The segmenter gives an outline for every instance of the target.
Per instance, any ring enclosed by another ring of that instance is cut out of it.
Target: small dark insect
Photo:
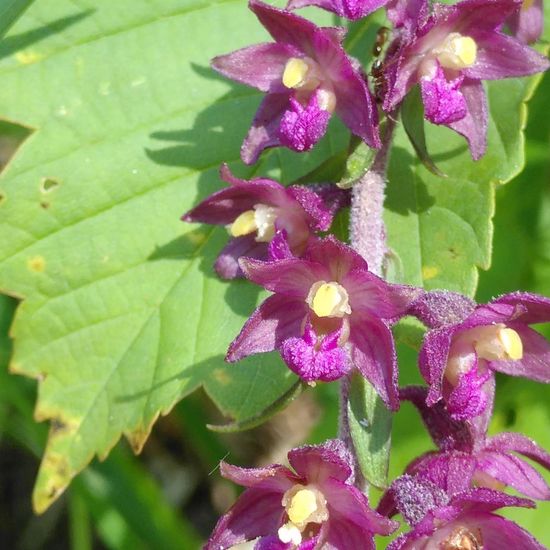
[[[390,36],[391,32],[389,28],[383,26],[378,29],[372,51],[372,54],[375,59],[371,67],[370,74],[373,80],[375,100],[379,103],[381,103],[385,94],[384,62],[378,59],[380,56]]]
[[[390,33],[390,29],[386,27],[380,27],[377,32],[374,45],[373,44],[372,55],[375,57],[379,57],[389,37]]]
[[[370,74],[373,80],[374,88],[374,95],[377,102],[382,103],[385,93],[385,87],[384,64],[381,60],[377,59],[372,63]]]

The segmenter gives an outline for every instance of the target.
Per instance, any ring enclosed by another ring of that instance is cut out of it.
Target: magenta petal
[[[400,285],[392,285],[368,271],[363,269],[350,271],[341,281],[349,294],[352,311],[357,311],[381,318],[393,320],[405,315],[412,303],[421,291],[417,288]]]
[[[251,127],[241,147],[241,158],[245,164],[253,164],[258,160],[259,156],[264,149],[280,145],[279,132],[280,121],[289,104],[289,92],[283,93],[269,93],[262,101],[255,116]]]
[[[464,35],[472,36],[476,29],[481,29],[491,31],[500,28],[505,19],[521,5],[521,0],[464,0],[453,5],[436,4],[436,9],[441,19],[445,18],[453,23],[454,27],[453,30],[460,32]]]
[[[512,487],[521,493],[531,498],[542,500],[550,500],[550,488],[541,475],[531,466],[517,457],[499,452],[494,452],[486,451],[477,454],[477,469],[487,474],[491,477],[503,483]]]
[[[449,124],[449,127],[466,138],[470,148],[471,155],[474,160],[479,160],[485,152],[487,144],[487,135],[488,113],[486,96],[481,81],[466,78],[461,86],[461,91],[466,101],[467,109],[466,116],[462,119]]]
[[[408,475],[403,475],[394,480],[389,490],[392,494],[397,508],[406,521],[411,525],[417,525],[424,519],[429,512],[447,504],[449,500],[443,489],[438,487],[430,481],[426,479]]]
[[[492,307],[504,305],[511,307],[513,311],[511,320],[517,319],[523,323],[528,324],[550,322],[550,298],[536,294],[519,291],[500,296],[490,304]]]
[[[366,537],[373,534],[388,535],[397,529],[398,524],[381,515],[370,508],[367,497],[355,487],[333,478],[329,478],[321,484],[323,493],[326,497],[329,509],[330,525],[328,529],[345,530],[345,525],[361,529]],[[347,548],[364,548],[360,546],[343,546]]]
[[[270,291],[290,297],[302,299],[304,308],[306,307],[305,300],[312,285],[320,280],[327,280],[327,270],[320,264],[297,258],[288,259],[269,262],[265,262],[244,258],[240,260],[240,265],[247,278]]]
[[[307,382],[320,381],[328,382],[336,380],[348,373],[351,367],[345,351],[338,344],[338,340],[341,334],[341,330],[336,331],[321,338],[319,346],[317,335],[308,322],[303,337],[291,337],[282,343],[281,354],[287,366],[301,378]]]
[[[244,181],[240,185],[235,184],[230,187],[223,188],[209,196],[186,214],[182,220],[189,222],[198,222],[219,225],[226,225],[231,223],[242,213],[253,208],[255,204],[261,203],[273,206],[286,206],[290,200],[286,195],[285,187],[274,181],[265,179],[248,182]]]
[[[258,0],[249,0],[249,7],[255,14],[261,23],[267,30],[276,42],[285,43],[290,45],[302,51],[308,55],[312,55],[313,51],[312,44],[314,35],[318,29],[313,23],[288,11],[282,10],[269,5]]]
[[[521,304],[516,305],[494,301],[487,304],[479,305],[463,324],[462,328],[465,329],[486,325],[490,325],[496,323],[505,323],[524,314],[526,310]]]
[[[231,79],[256,88],[264,92],[275,91],[283,91],[284,87],[281,82],[282,75],[286,64],[290,57],[301,57],[301,52],[289,44],[277,43],[264,43],[243,48],[226,55],[215,57],[210,64],[218,72]]]
[[[243,493],[232,507],[218,522],[210,538],[205,546],[205,550],[212,550],[227,549],[237,544],[277,532],[278,528],[283,524],[284,509],[281,503],[282,495],[279,491],[267,491],[261,488],[249,488]]]
[[[262,260],[266,259],[268,247],[266,243],[262,242],[260,243],[256,242],[254,234],[230,239],[228,243],[222,250],[215,261],[214,268],[219,276],[223,279],[231,279],[244,276],[238,262],[241,257],[245,256]]]
[[[220,464],[220,472],[223,477],[237,484],[248,488],[261,485],[264,490],[273,491],[278,491],[282,494],[292,486],[295,482],[295,478],[288,468],[281,465],[273,465],[261,468],[243,468],[221,461]]]
[[[489,403],[488,397],[483,390],[486,383],[493,375],[489,370],[483,373],[478,372],[477,359],[472,364],[472,368],[467,372],[461,376],[458,384],[446,397],[446,401],[447,409],[453,419],[458,420],[466,420],[481,415],[485,410]]]
[[[297,185],[287,187],[286,192],[296,200],[312,220],[311,226],[314,231],[327,231],[330,227],[334,213],[319,194],[313,190],[305,186]]]
[[[279,348],[284,340],[301,332],[301,326],[306,313],[306,306],[301,300],[292,300],[285,296],[274,295],[266,299],[255,311],[245,324],[237,338],[230,344],[227,354],[226,361],[234,362],[252,354],[272,351]]]
[[[471,510],[476,512],[491,512],[501,508],[513,506],[529,508],[535,508],[535,503],[531,500],[517,497],[493,490],[484,488],[475,488],[457,495],[451,499],[451,504],[455,507],[466,511]]]
[[[272,261],[290,259],[296,258],[293,253],[288,242],[287,233],[285,229],[277,231],[275,235],[269,244],[268,249],[268,260]]]
[[[444,490],[447,495],[453,495],[469,489],[471,485],[474,474],[476,463],[475,459],[470,453],[452,452],[447,453],[436,453],[419,462],[415,462],[407,468],[407,473],[418,475]]]
[[[533,550],[545,550],[545,548],[529,533],[513,522],[500,516],[492,514],[480,514],[472,512],[456,521],[457,526],[464,525],[471,528],[475,533],[475,529],[480,529],[484,546],[487,550],[500,549]]]
[[[384,402],[391,409],[396,411],[399,407],[399,403],[397,379],[397,363],[393,337],[391,331],[385,323],[378,319],[366,316],[362,317],[356,316],[352,321],[349,340],[352,350],[352,363],[373,386]]]
[[[411,306],[410,313],[416,317],[429,328],[434,329],[449,325],[459,324],[475,311],[476,304],[471,299],[461,294],[453,292],[441,290],[434,290],[436,291],[421,292],[419,296]]]
[[[329,112],[320,108],[316,94],[313,94],[310,98],[308,103],[304,108],[299,101],[290,96],[290,107],[284,113],[280,123],[279,136],[281,144],[295,151],[300,152],[309,151],[325,134],[331,116]]]
[[[312,239],[308,244],[305,256],[310,261],[322,264],[327,266],[331,280],[341,281],[348,272],[355,269],[364,270],[368,269],[366,261],[356,252],[350,247],[342,243],[331,235],[323,239]]]
[[[336,97],[336,112],[351,132],[359,137],[369,146],[373,148],[379,148],[381,144],[378,129],[378,115],[375,102],[364,80],[353,68],[351,62],[341,64],[337,74],[332,77],[339,84],[334,90]]]
[[[289,0],[286,9],[292,10],[308,6],[316,6],[351,20],[357,20],[373,12],[386,4],[389,0]]]
[[[512,37],[493,32],[480,32],[473,35],[478,45],[477,62],[471,67],[464,70],[464,74],[473,79],[495,80],[504,78],[525,76],[544,71],[550,67],[550,63],[546,57]]]
[[[390,0],[386,6],[386,10],[389,20],[393,23],[396,28],[405,27],[407,32],[413,32],[418,26],[423,24],[428,14],[428,2],[425,0]]]
[[[306,480],[310,483],[323,483],[326,479],[331,478],[345,482],[349,482],[353,481],[352,461],[353,459],[342,441],[337,439],[327,441],[321,445],[307,445],[291,450],[288,454],[289,463],[301,478]]]
[[[460,90],[463,79],[463,76],[452,80],[447,80],[442,69],[438,66],[436,73],[432,78],[427,77],[421,78],[420,83],[422,99],[425,109],[425,118],[435,124],[441,124],[446,125],[460,120],[466,116],[467,109],[465,99]]]
[[[513,376],[519,376],[545,383],[550,383],[550,343],[542,335],[530,328],[522,324],[516,323],[510,323],[509,326],[518,332],[521,338],[523,345],[523,358],[519,360],[501,361],[491,361],[489,364],[492,369]]]
[[[480,449],[485,440],[489,424],[492,418],[495,394],[496,384],[495,377],[491,376],[484,385],[483,390],[487,398],[487,405],[483,413],[474,418],[469,420],[468,423],[472,428],[476,449]]]
[[[542,35],[544,25],[543,4],[542,0],[534,0],[529,7],[523,7],[516,11],[508,20],[511,32],[517,39],[527,44],[535,43]]]
[[[285,543],[281,542],[277,535],[271,535],[266,537],[263,537],[254,544],[253,550],[292,550],[293,546],[291,543]],[[299,550],[302,550],[302,546],[300,544]]]
[[[419,367],[422,375],[430,387],[428,392],[427,403],[430,407],[442,398],[442,390],[443,378],[447,363],[453,336],[458,328],[452,326],[433,330],[427,332],[421,349],[419,355]]]
[[[543,449],[535,442],[529,438],[519,433],[513,433],[505,432],[489,438],[486,447],[487,450],[494,450],[500,452],[513,451],[521,454],[540,464],[550,471],[550,454]]]

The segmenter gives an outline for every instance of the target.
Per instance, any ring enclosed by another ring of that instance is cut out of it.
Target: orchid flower
[[[292,450],[287,454],[291,469],[281,465],[247,469],[238,467],[222,462],[220,468],[222,476],[246,488],[235,504],[219,521],[206,545],[204,550],[223,550],[241,548],[260,550],[298,550],[360,548],[375,550],[373,534],[387,535],[396,529],[397,524],[372,510],[366,496],[354,486],[353,460],[340,440],[331,440],[320,446],[306,446]]]
[[[473,159],[478,160],[485,152],[488,118],[486,97],[482,81],[529,75],[546,70],[549,66],[548,59],[516,39],[503,33],[501,29],[504,23],[520,6],[522,0],[465,0],[453,5],[434,3],[431,15],[426,16],[426,9],[408,10],[406,19],[403,4],[394,16],[407,31],[396,38],[401,43],[392,49],[384,64],[385,79],[383,108],[387,112],[393,111],[413,86],[419,83],[425,110],[425,118],[434,123],[447,126],[467,138]]]
[[[260,259],[268,259],[268,246],[278,231],[284,231],[290,248],[294,254],[300,255],[305,249],[308,239],[317,231],[325,231],[329,229],[334,213],[350,199],[347,194],[333,185],[321,186],[293,186],[285,187],[275,181],[263,178],[244,180],[235,177],[230,171],[228,166],[224,164],[220,171],[220,178],[231,185],[208,197],[182,217],[184,221],[206,223],[226,226],[231,237],[230,241],[217,258],[214,267],[221,278],[230,279],[243,275],[237,261],[243,256]]]
[[[379,147],[377,112],[359,64],[347,55],[341,44],[345,31],[341,28],[321,28],[307,20],[287,11],[281,10],[257,0],[250,0],[249,6],[275,41],[247,47],[212,60],[212,67],[226,77],[254,87],[267,94],[261,104],[241,149],[241,159],[248,164],[254,163],[265,148],[282,145],[299,152],[310,150],[325,133],[332,113],[336,113],[354,134],[373,147]]]
[[[529,500],[511,496],[484,488],[473,489],[451,496],[433,483],[413,476],[405,475],[394,481],[390,489],[393,495],[399,511],[411,527],[411,531],[400,536],[388,546],[388,550],[413,550],[428,549],[501,550],[505,548],[516,548],[524,550],[544,550],[543,546],[526,531],[513,522],[493,513],[500,508],[510,506],[533,507],[534,503]]]
[[[521,376],[545,383],[550,383],[550,343],[529,325],[550,321],[550,299],[534,294],[520,292],[504,295],[484,305],[477,306],[466,298],[443,292],[432,292],[423,296],[413,307],[417,316],[434,329],[427,331],[419,356],[419,364],[422,375],[430,386],[426,403],[431,406],[444,397],[449,414],[455,419],[459,420],[476,417],[487,408],[487,395],[483,387],[492,380],[495,371],[514,376]],[[436,310],[440,311],[437,318],[432,313]],[[449,315],[444,317],[446,311]]]
[[[387,405],[394,409],[398,409],[397,370],[395,347],[389,324],[405,312],[419,291],[410,287],[389,284],[370,272],[364,259],[349,247],[330,236],[322,240],[310,240],[302,258],[288,257],[268,262],[242,258],[240,265],[247,278],[273,292],[253,314],[229,348],[226,360],[235,361],[251,354],[278,350],[289,368],[307,382],[336,380],[346,374],[355,366],[374,386]]]

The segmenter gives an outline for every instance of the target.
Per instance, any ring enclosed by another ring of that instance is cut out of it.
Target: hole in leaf
[[[61,183],[57,180],[53,178],[48,178],[46,177],[41,180],[40,185],[40,191],[43,193],[47,193],[51,192],[57,188],[60,184]]]
[[[0,120],[0,172],[5,168],[20,146],[33,131],[33,129],[11,122],[4,120]]]

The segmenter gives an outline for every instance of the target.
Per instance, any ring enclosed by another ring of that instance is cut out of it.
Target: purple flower
[[[251,128],[241,148],[241,159],[248,164],[254,163],[265,148],[283,145],[296,151],[308,151],[325,133],[330,116],[334,112],[339,116],[352,132],[373,147],[379,147],[377,112],[359,64],[348,57],[341,44],[345,31],[340,28],[320,28],[309,21],[289,12],[272,7],[257,0],[250,0],[249,6],[276,42],[250,46],[212,60],[212,67],[223,75],[267,93],[257,112]]]
[[[417,290],[410,287],[391,285],[369,272],[366,261],[350,248],[331,237],[321,240],[310,240],[302,258],[288,257],[275,261],[265,262],[243,258],[240,263],[246,277],[274,293],[253,314],[229,348],[227,361],[236,361],[250,354],[279,350],[287,365],[303,379],[309,382],[318,380],[329,381],[340,378],[354,366],[372,383],[387,405],[395,409],[399,406],[397,383],[397,369],[394,342],[388,323],[404,313],[418,294]]]
[[[477,161],[484,153],[486,148],[487,112],[486,96],[481,81],[528,75],[545,70],[550,66],[547,59],[518,40],[501,32],[502,24],[519,8],[520,0],[466,0],[454,5],[434,4],[433,13],[426,17],[426,9],[406,10],[406,5],[398,0],[389,12],[393,19],[407,31],[399,34],[384,65],[385,73],[383,108],[389,113],[397,107],[411,88],[418,83],[421,89],[426,118],[433,123],[446,125],[465,137],[469,144],[472,156]]]
[[[297,9],[307,6],[316,6],[336,14],[342,17],[352,20],[357,20],[371,13],[388,3],[391,0],[289,0],[286,9],[290,10]]]
[[[533,294],[518,292],[502,296],[485,305],[474,306],[465,299],[461,300],[451,293],[438,292],[425,294],[412,308],[418,317],[434,328],[427,332],[419,357],[419,364],[422,375],[430,386],[426,403],[430,406],[444,398],[449,412],[454,419],[460,420],[474,417],[482,413],[487,407],[487,384],[491,384],[495,371],[515,376],[520,376],[546,383],[550,383],[550,343],[528,325],[550,321],[550,299]],[[436,325],[437,318],[432,312],[440,307],[446,315],[440,316],[441,325]],[[450,306],[453,302],[458,308],[454,317],[450,312]]]
[[[353,462],[341,441],[331,440],[320,446],[305,446],[288,452],[288,459],[292,469],[279,465],[250,469],[239,468],[222,462],[220,468],[222,476],[246,488],[235,504],[219,521],[204,550],[225,550],[247,541],[255,542],[254,550],[289,550],[297,548],[303,550],[338,548],[362,548],[375,550],[373,534],[389,535],[397,527],[396,523],[381,516],[370,508],[367,497],[353,485]]]
[[[534,507],[532,501],[511,496],[484,488],[472,489],[450,497],[437,485],[413,476],[405,475],[394,481],[391,488],[397,508],[412,528],[410,532],[400,536],[388,546],[388,550],[418,550],[422,549],[473,550],[500,550],[506,548],[517,548],[523,550],[544,550],[543,546],[539,543],[526,531],[513,522],[493,513],[497,509],[509,506]]]
[[[286,188],[277,182],[267,179],[241,180],[232,175],[227,165],[222,165],[219,177],[231,185],[208,197],[184,216],[183,221],[198,222],[227,226],[232,238],[220,254],[214,267],[221,278],[230,279],[242,275],[237,260],[242,256],[263,259],[268,258],[268,246],[278,231],[285,231],[289,246],[292,252],[299,255],[304,251],[307,242],[314,231],[325,231],[330,227],[334,212],[345,203],[347,196],[334,186],[320,187],[291,186]]]
[[[543,4],[542,0],[522,0],[521,7],[508,18],[507,22],[513,35],[521,41],[528,44],[535,43],[542,35],[544,22],[543,17]]]
[[[457,421],[452,419],[441,402],[429,408],[425,403],[427,389],[413,386],[402,389],[399,398],[411,401],[418,409],[434,442],[439,450],[435,452],[429,452],[416,459],[407,467],[406,472],[426,479],[445,489],[449,495],[471,488],[472,483],[478,486],[501,490],[505,486],[510,486],[528,497],[543,500],[550,500],[550,488],[541,475],[528,462],[512,453],[517,453],[533,460],[550,471],[550,455],[530,439],[520,434],[512,433],[504,433],[488,438],[486,431],[488,422],[476,425],[466,421]]]

